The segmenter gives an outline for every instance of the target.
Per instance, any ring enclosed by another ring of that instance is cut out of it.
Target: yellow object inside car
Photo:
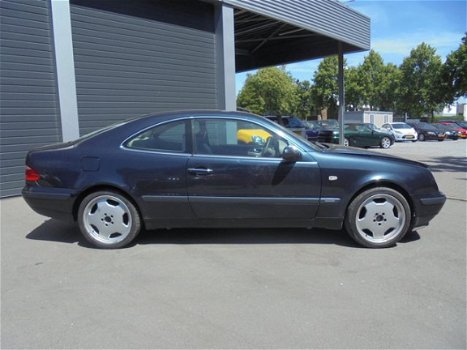
[[[270,136],[271,138],[271,134],[262,129],[239,129],[237,132],[237,140],[240,142],[248,144],[253,143],[258,143],[258,141],[262,141],[263,145]]]

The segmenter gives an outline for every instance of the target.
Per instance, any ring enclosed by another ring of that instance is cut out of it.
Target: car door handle
[[[188,168],[188,172],[191,174],[196,175],[208,175],[213,173],[213,170],[209,168]]]

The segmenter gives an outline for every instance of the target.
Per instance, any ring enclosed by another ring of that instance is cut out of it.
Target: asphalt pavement
[[[448,197],[445,206],[429,227],[410,234],[394,248],[378,250],[360,248],[342,231],[279,229],[180,230],[143,232],[132,247],[110,251],[93,249],[84,240],[75,226],[43,217],[31,211],[20,197],[0,200],[1,222],[1,348],[292,348],[439,348],[460,349],[466,347],[466,140],[453,141],[396,144],[390,149],[377,151],[423,161],[430,165],[441,189]]]

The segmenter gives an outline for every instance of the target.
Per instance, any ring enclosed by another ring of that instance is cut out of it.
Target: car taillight
[[[39,180],[40,180],[40,175],[37,171],[33,169],[28,166],[26,166],[25,176],[25,180],[31,182],[35,182]]]

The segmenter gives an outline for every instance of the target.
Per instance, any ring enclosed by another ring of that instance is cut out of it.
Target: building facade
[[[235,109],[235,73],[265,66],[283,64],[335,54],[340,50],[344,53],[360,51],[369,49],[370,22],[368,18],[336,1],[291,0],[287,1],[219,0],[142,0],[120,1],[98,0],[1,0],[0,6],[1,45],[0,56],[1,97],[0,102],[0,197],[18,195],[24,184],[24,158],[28,150],[47,144],[68,141],[104,126],[134,116],[169,110],[192,109]]]

